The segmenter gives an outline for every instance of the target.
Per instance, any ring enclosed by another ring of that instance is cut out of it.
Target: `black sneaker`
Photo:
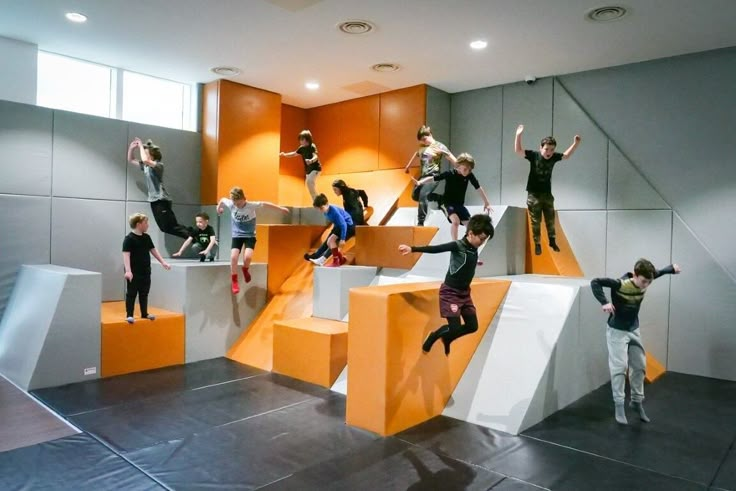
[[[560,248],[557,246],[556,241],[555,239],[550,239],[549,244],[550,248],[552,248],[552,250],[556,252],[560,252]]]
[[[422,346],[422,350],[424,353],[428,353],[431,349],[433,345],[437,340],[438,338],[437,334],[433,331],[427,335],[427,336]]]
[[[441,338],[441,339],[444,346],[444,351],[446,356],[449,356],[450,352],[450,349],[451,341],[449,341],[444,337]]]
[[[204,255],[200,255],[199,262],[205,262],[206,257]]]
[[[215,257],[213,256],[214,257],[209,257],[209,262],[213,262],[215,261]]]
[[[542,251],[541,250],[541,246],[538,242],[536,245],[535,243],[535,255],[541,255]]]

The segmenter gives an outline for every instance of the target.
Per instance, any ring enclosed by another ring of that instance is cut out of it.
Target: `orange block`
[[[185,363],[185,316],[182,314],[150,307],[148,312],[156,316],[156,320],[152,321],[137,318],[133,325],[126,323],[125,302],[103,302],[101,309],[101,377],[107,377]]]
[[[559,221],[557,213],[555,213],[556,224],[555,227],[557,245],[561,249],[560,252],[555,252],[548,246],[546,227],[542,220],[540,235],[542,239],[540,242],[542,249],[542,254],[538,256],[534,254],[534,245],[530,218],[527,211],[527,236],[525,269],[527,274],[537,274],[556,275],[572,277],[583,277],[584,275],[577,261]]]
[[[379,227],[356,227],[356,264],[361,265],[405,269],[411,269],[420,257],[416,254],[401,255],[398,250],[399,244],[416,245],[426,245],[436,233],[438,229],[434,227],[394,226],[383,226]]]
[[[273,360],[273,371],[294,378],[330,388],[347,363],[348,331],[348,323],[331,320],[309,317],[307,318],[277,321],[274,323]]]
[[[651,383],[655,381],[663,375],[666,371],[666,369],[662,363],[653,356],[647,352],[646,359],[646,373],[645,377],[646,381]]]
[[[439,282],[389,285],[351,289],[348,356],[348,369],[347,423],[384,435],[391,435],[441,414],[501,303],[511,283],[507,280],[477,280],[472,283],[472,293],[478,314],[479,331],[454,341],[451,355],[446,357],[439,342],[429,354],[423,354],[421,346],[428,333],[446,323],[439,314]]]

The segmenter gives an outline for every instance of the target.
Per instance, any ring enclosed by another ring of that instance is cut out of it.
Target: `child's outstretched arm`
[[[569,148],[563,153],[562,157],[563,159],[567,159],[571,157],[579,145],[581,141],[581,137],[579,135],[575,135],[573,142]]]
[[[127,159],[130,164],[138,166],[140,162],[134,157],[133,153],[135,148],[141,145],[141,140],[136,137],[129,145],[127,155]]]
[[[409,169],[412,165],[415,159],[417,158],[418,154],[416,151],[412,156],[407,164],[404,169],[407,174],[409,171]]]
[[[412,179],[415,183],[418,186],[434,180],[434,176],[427,176],[419,180],[416,180],[416,179],[412,177]]]
[[[272,203],[270,202],[264,201],[260,203],[264,206],[273,209],[278,210],[285,214],[289,213],[289,209]]]
[[[485,191],[482,186],[477,188],[477,190],[481,197],[484,203],[484,211],[491,213],[493,213],[493,209],[492,208],[489,200]]]
[[[411,252],[434,253],[450,252],[458,250],[458,246],[457,242],[453,241],[447,243],[435,245],[417,246],[410,246],[403,244],[399,245],[399,251],[402,255],[406,255]]]
[[[515,136],[514,149],[515,153],[522,157],[526,156],[522,144],[522,136],[524,129],[524,125],[520,124],[517,128]]]
[[[177,252],[171,255],[174,257],[180,257],[184,250],[192,243],[193,239],[192,237],[188,237]]]
[[[681,272],[681,268],[676,264],[671,264],[671,265],[656,271],[654,277],[655,279],[666,274],[678,274]]]
[[[219,200],[216,211],[217,211],[218,215],[221,215],[224,211],[224,209],[227,205],[227,201],[225,201],[229,199],[224,197]]]
[[[171,267],[164,259],[160,254],[158,250],[154,247],[154,248],[150,250],[151,255],[153,255],[156,260],[162,265],[165,270],[169,270],[172,268]]]
[[[280,157],[284,157],[289,158],[295,157],[299,155],[296,151],[291,151],[293,152],[280,152],[279,155]]]

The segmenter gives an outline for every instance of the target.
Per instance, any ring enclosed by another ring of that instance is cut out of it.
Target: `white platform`
[[[173,268],[166,272],[159,264],[154,264],[152,270],[152,285],[149,297],[149,305],[177,312],[184,312],[186,329],[185,348],[185,362],[189,363],[223,356],[265,305],[267,292],[267,265],[262,263],[253,263],[249,269],[253,280],[246,285],[239,268],[238,273],[241,292],[237,295],[231,295],[230,264],[223,262],[203,262],[184,260],[169,260]]]
[[[348,313],[349,307],[349,289],[356,287],[369,286],[377,274],[377,268],[370,266],[343,266],[338,268],[326,267],[314,267],[313,317],[342,321]]]
[[[100,371],[102,278],[100,273],[52,265],[23,265],[19,272],[13,292],[0,325],[0,372],[25,391],[62,385],[99,378]]]

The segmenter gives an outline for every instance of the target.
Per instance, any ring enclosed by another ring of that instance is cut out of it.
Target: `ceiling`
[[[391,0],[0,0],[0,35],[36,44],[40,49],[182,82],[208,82],[218,78],[209,69],[221,65],[240,67],[242,74],[228,79],[280,93],[285,103],[307,108],[387,90],[425,83],[451,93],[523,80],[526,75],[544,77],[736,45],[736,0]],[[584,17],[589,9],[611,4],[626,6],[631,12],[621,20],[595,24]],[[335,25],[349,19],[366,19],[377,26],[370,34],[349,36],[339,31]],[[377,74],[369,69],[374,63],[399,63],[401,71]],[[71,11],[87,14],[89,21],[80,25],[67,22],[63,13]],[[471,51],[469,41],[481,38],[489,42],[484,51]],[[317,80],[322,87],[315,92],[304,89],[306,80]]]

